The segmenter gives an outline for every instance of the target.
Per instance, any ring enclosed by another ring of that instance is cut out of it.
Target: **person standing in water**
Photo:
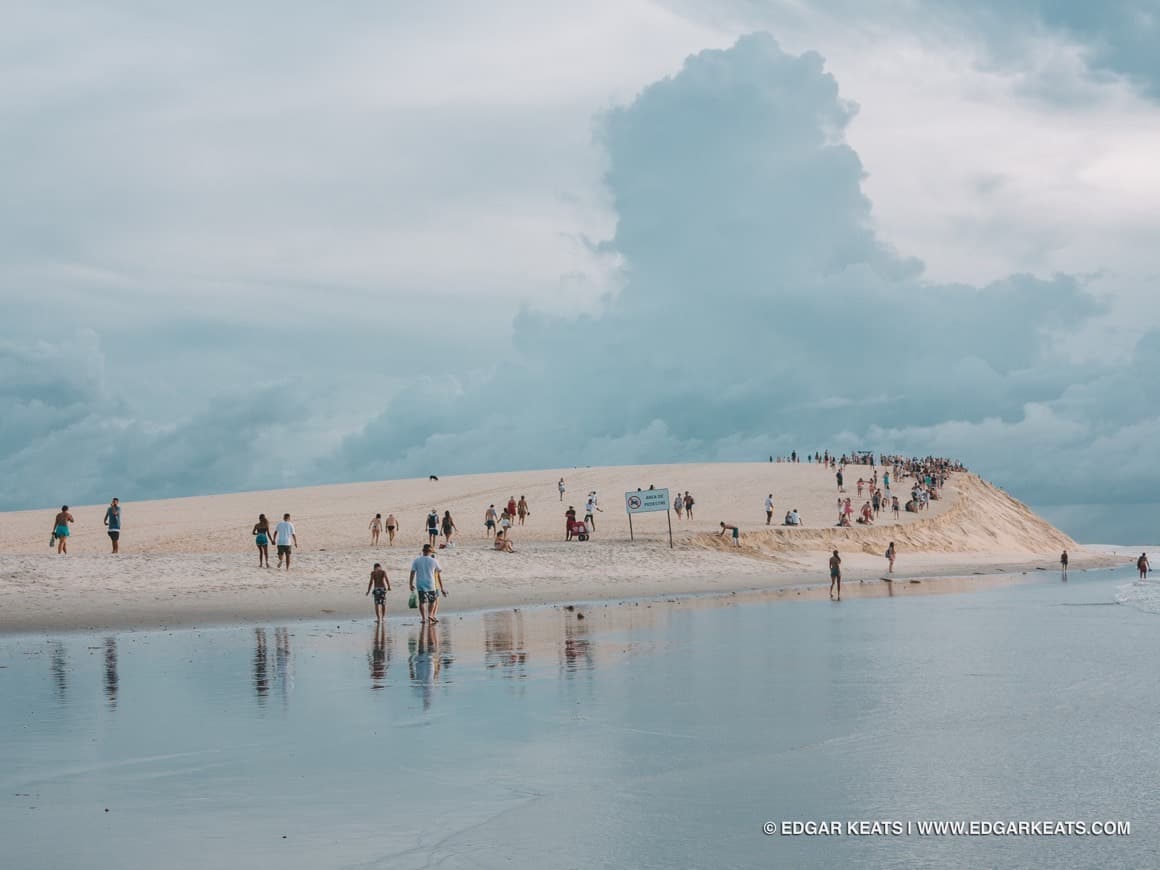
[[[432,553],[433,548],[428,544],[424,544],[421,555],[413,559],[409,579],[410,592],[416,592],[421,624],[438,622],[436,615],[438,609],[440,593],[446,595],[440,565]]]
[[[1139,579],[1146,579],[1150,568],[1150,564],[1148,559],[1146,553],[1142,553],[1137,562],[1137,566],[1139,573]]]
[[[62,505],[61,509],[55,517],[53,525],[53,534],[57,547],[58,554],[67,554],[67,540],[70,534],[69,524],[75,522],[74,516],[70,513],[67,505]]]
[[[393,513],[389,513],[385,521],[385,525],[388,535],[388,542],[390,546],[394,545],[397,530],[399,529],[399,524]]]
[[[374,606],[377,623],[383,622],[386,616],[386,594],[391,588],[388,575],[382,568],[380,563],[375,563],[372,570],[368,584],[366,595],[374,594]]]
[[[104,519],[104,524],[107,528],[107,534],[110,539],[112,548],[112,553],[116,554],[119,553],[119,539],[121,527],[121,511],[118,498],[113,498],[110,505],[107,509]]]
[[[841,559],[837,550],[835,549],[829,561],[830,579],[831,577],[830,598],[834,598],[835,585],[837,590],[837,600],[840,600],[841,594]]]
[[[383,526],[381,513],[377,513],[371,521],[368,527],[371,532],[371,540],[372,546],[377,546]]]
[[[1060,565],[1062,574],[1066,576],[1068,570],[1069,560],[1069,556],[1066,549],[1062,551],[1060,558]]]
[[[255,542],[259,552],[259,567],[264,567],[269,568],[269,553],[270,533],[269,522],[265,514],[260,514],[257,522],[252,529],[252,534],[255,538]]]

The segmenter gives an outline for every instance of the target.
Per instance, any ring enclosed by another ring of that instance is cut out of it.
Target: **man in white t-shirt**
[[[278,567],[281,568],[284,560],[285,568],[288,572],[290,565],[292,548],[297,546],[295,528],[291,521],[290,513],[285,513],[282,521],[276,525],[274,537],[278,556]]]
[[[771,492],[765,500],[764,505],[767,519],[766,520],[766,524],[767,526],[771,525],[771,521],[774,509],[774,503]]]
[[[421,554],[412,561],[409,579],[410,590],[416,593],[421,624],[438,622],[436,615],[438,609],[440,594],[446,596],[440,565],[432,554],[432,547],[425,543]]]
[[[602,511],[597,504],[595,493],[591,493],[586,501],[584,521],[587,526],[589,531],[595,531],[594,513],[597,511]]]

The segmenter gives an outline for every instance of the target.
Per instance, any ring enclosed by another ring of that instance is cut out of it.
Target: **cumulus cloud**
[[[1123,406],[1100,428],[1085,422],[1100,397],[1128,388],[1139,371],[1076,363],[1058,350],[1070,335],[1104,313],[1104,306],[1079,277],[1014,275],[982,287],[928,282],[918,261],[893,250],[876,235],[859,156],[845,143],[844,130],[856,113],[816,54],[788,55],[766,34],[691,57],[678,74],[649,86],[631,103],[604,116],[600,138],[608,153],[607,186],[618,216],[616,234],[604,244],[624,262],[623,286],[596,315],[573,318],[528,311],[516,318],[513,339],[519,357],[489,380],[455,393],[391,406],[338,452],[338,467],[350,469],[374,460],[377,471],[441,470],[715,458],[744,459],[825,447],[947,451],[975,461],[1031,499],[1065,495],[1044,471],[1054,453],[1076,455],[1132,414]],[[1080,474],[1095,475],[1098,469],[1081,463]]]

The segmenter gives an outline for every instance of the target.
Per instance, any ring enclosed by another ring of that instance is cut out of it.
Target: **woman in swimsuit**
[[[264,567],[269,568],[269,546],[270,532],[268,519],[264,513],[259,515],[258,521],[254,526],[252,531],[259,553],[259,567]]]
[[[451,541],[452,533],[457,530],[449,511],[445,511],[442,521],[442,533],[445,539],[445,544],[450,545]]]
[[[378,544],[382,528],[382,517],[381,513],[377,513],[370,523],[368,527],[371,532],[372,542],[372,546],[377,546]]]
[[[522,527],[525,523],[525,519],[530,513],[525,495],[524,497],[522,494],[517,505],[517,511],[519,523]]]
[[[396,532],[398,528],[398,524],[396,519],[392,513],[389,513],[385,521],[385,525],[388,535],[388,539],[389,545],[393,546],[395,541]]]
[[[64,505],[54,519],[53,530],[53,534],[57,547],[58,554],[67,554],[67,540],[70,534],[69,524],[75,521],[73,516],[69,511],[68,506]]]

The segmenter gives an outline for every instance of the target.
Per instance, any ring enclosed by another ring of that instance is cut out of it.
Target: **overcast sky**
[[[9,2],[0,48],[0,508],[17,508],[423,474],[598,463],[760,459],[783,451],[862,448],[951,454],[1035,504],[1156,501],[1160,343],[1160,16],[1153,0],[985,2],[677,2],[341,4]]]

